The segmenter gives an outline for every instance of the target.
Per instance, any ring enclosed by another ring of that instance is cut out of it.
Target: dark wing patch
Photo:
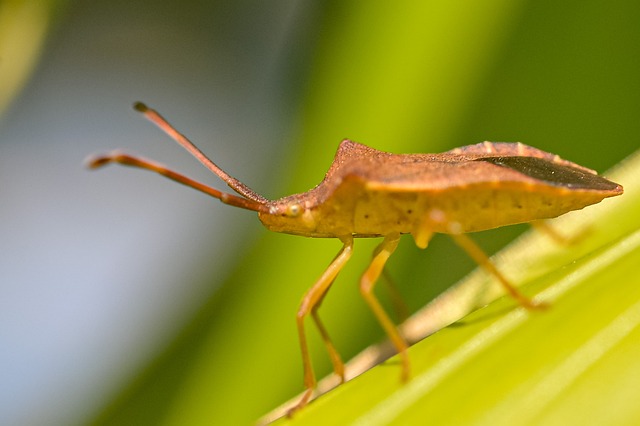
[[[509,168],[532,178],[548,183],[552,185],[565,187],[573,189],[584,189],[606,191],[618,191],[621,186],[600,176],[588,173],[582,170],[558,164],[548,160],[533,157],[509,156],[507,157],[489,157],[479,158],[473,161],[481,161],[490,163],[499,166]]]

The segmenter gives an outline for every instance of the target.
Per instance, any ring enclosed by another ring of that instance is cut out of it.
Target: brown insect
[[[227,204],[258,212],[259,219],[269,230],[308,237],[341,239],[343,247],[321,276],[303,297],[296,319],[303,361],[305,393],[290,413],[305,406],[312,397],[316,384],[304,328],[305,319],[311,315],[323,339],[337,375],[344,381],[344,365],[317,313],[317,309],[338,274],[352,255],[354,238],[384,237],[360,281],[360,292],[402,358],[402,380],[409,377],[408,345],[373,293],[374,286],[387,260],[396,248],[402,234],[411,234],[418,248],[425,248],[434,233],[448,234],[481,266],[498,279],[508,293],[527,309],[539,306],[523,295],[495,268],[485,253],[465,233],[555,217],[624,193],[622,186],[601,177],[594,171],[540,150],[518,143],[481,143],[454,149],[440,154],[394,154],[380,151],[349,140],[342,141],[331,166],[322,182],[310,191],[274,200],[266,199],[223,171],[155,111],[137,102],[134,107],[164,131],[231,187],[240,196],[223,192],[193,180],[152,161],[118,152],[92,158],[88,164],[93,169],[111,162],[150,170],[215,197]]]

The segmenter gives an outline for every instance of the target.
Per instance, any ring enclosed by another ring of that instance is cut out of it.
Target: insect
[[[238,194],[226,193],[193,180],[152,161],[118,152],[91,158],[88,164],[93,169],[112,162],[150,170],[210,195],[227,204],[256,212],[263,225],[271,231],[317,238],[338,238],[344,246],[321,276],[305,294],[297,312],[296,321],[303,362],[305,391],[290,413],[303,407],[311,400],[316,384],[305,332],[305,321],[310,315],[322,337],[336,374],[344,381],[344,365],[317,313],[318,307],[340,271],[351,257],[355,238],[383,237],[360,281],[360,292],[401,357],[401,379],[408,380],[410,369],[406,342],[373,293],[374,286],[403,234],[410,234],[419,248],[426,248],[434,233],[447,234],[481,266],[494,276],[517,302],[528,309],[539,306],[518,291],[493,265],[486,254],[465,234],[508,225],[555,217],[624,193],[622,186],[600,176],[594,171],[540,150],[518,143],[478,143],[438,154],[394,154],[380,151],[349,140],[341,141],[333,162],[321,183],[309,191],[275,200],[267,200],[221,169],[155,111],[139,102],[133,106],[188,151]]]

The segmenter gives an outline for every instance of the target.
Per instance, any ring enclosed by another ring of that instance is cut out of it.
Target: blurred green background
[[[307,190],[321,180],[340,140],[347,137],[382,150],[397,152],[437,152],[482,141],[521,141],[602,172],[638,148],[640,97],[640,4],[633,1],[426,1],[422,2],[182,1],[1,1],[0,6],[0,230],[0,336],[3,348],[0,357],[0,424],[247,424],[302,390],[302,371],[294,319],[300,298],[340,248],[340,242],[266,233],[252,213],[238,211],[147,173],[113,168],[91,174],[82,168],[83,156],[120,147],[149,156],[201,180],[225,187],[128,107],[139,99],[158,109],[227,171],[270,199]],[[388,266],[412,310],[418,309],[473,268],[472,262],[445,238],[436,237],[426,252],[417,250],[410,239],[404,240]],[[384,336],[358,295],[357,281],[377,241],[356,241],[354,257],[326,299],[321,314],[345,360]],[[478,234],[475,239],[491,253],[525,228],[514,227]],[[316,335],[309,326],[315,369],[320,377],[332,370]]]

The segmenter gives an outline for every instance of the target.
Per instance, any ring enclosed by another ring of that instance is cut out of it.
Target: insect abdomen
[[[474,232],[514,224],[556,217],[573,210],[577,210],[599,202],[604,198],[614,195],[604,191],[582,190],[574,190],[561,187],[530,185],[519,183],[502,183],[498,185],[487,184],[467,186],[439,191],[419,192],[375,192],[358,200],[354,208],[353,225],[354,233],[362,235],[379,235],[391,232],[410,233],[418,227],[427,226],[434,232],[442,233],[461,232]]]

